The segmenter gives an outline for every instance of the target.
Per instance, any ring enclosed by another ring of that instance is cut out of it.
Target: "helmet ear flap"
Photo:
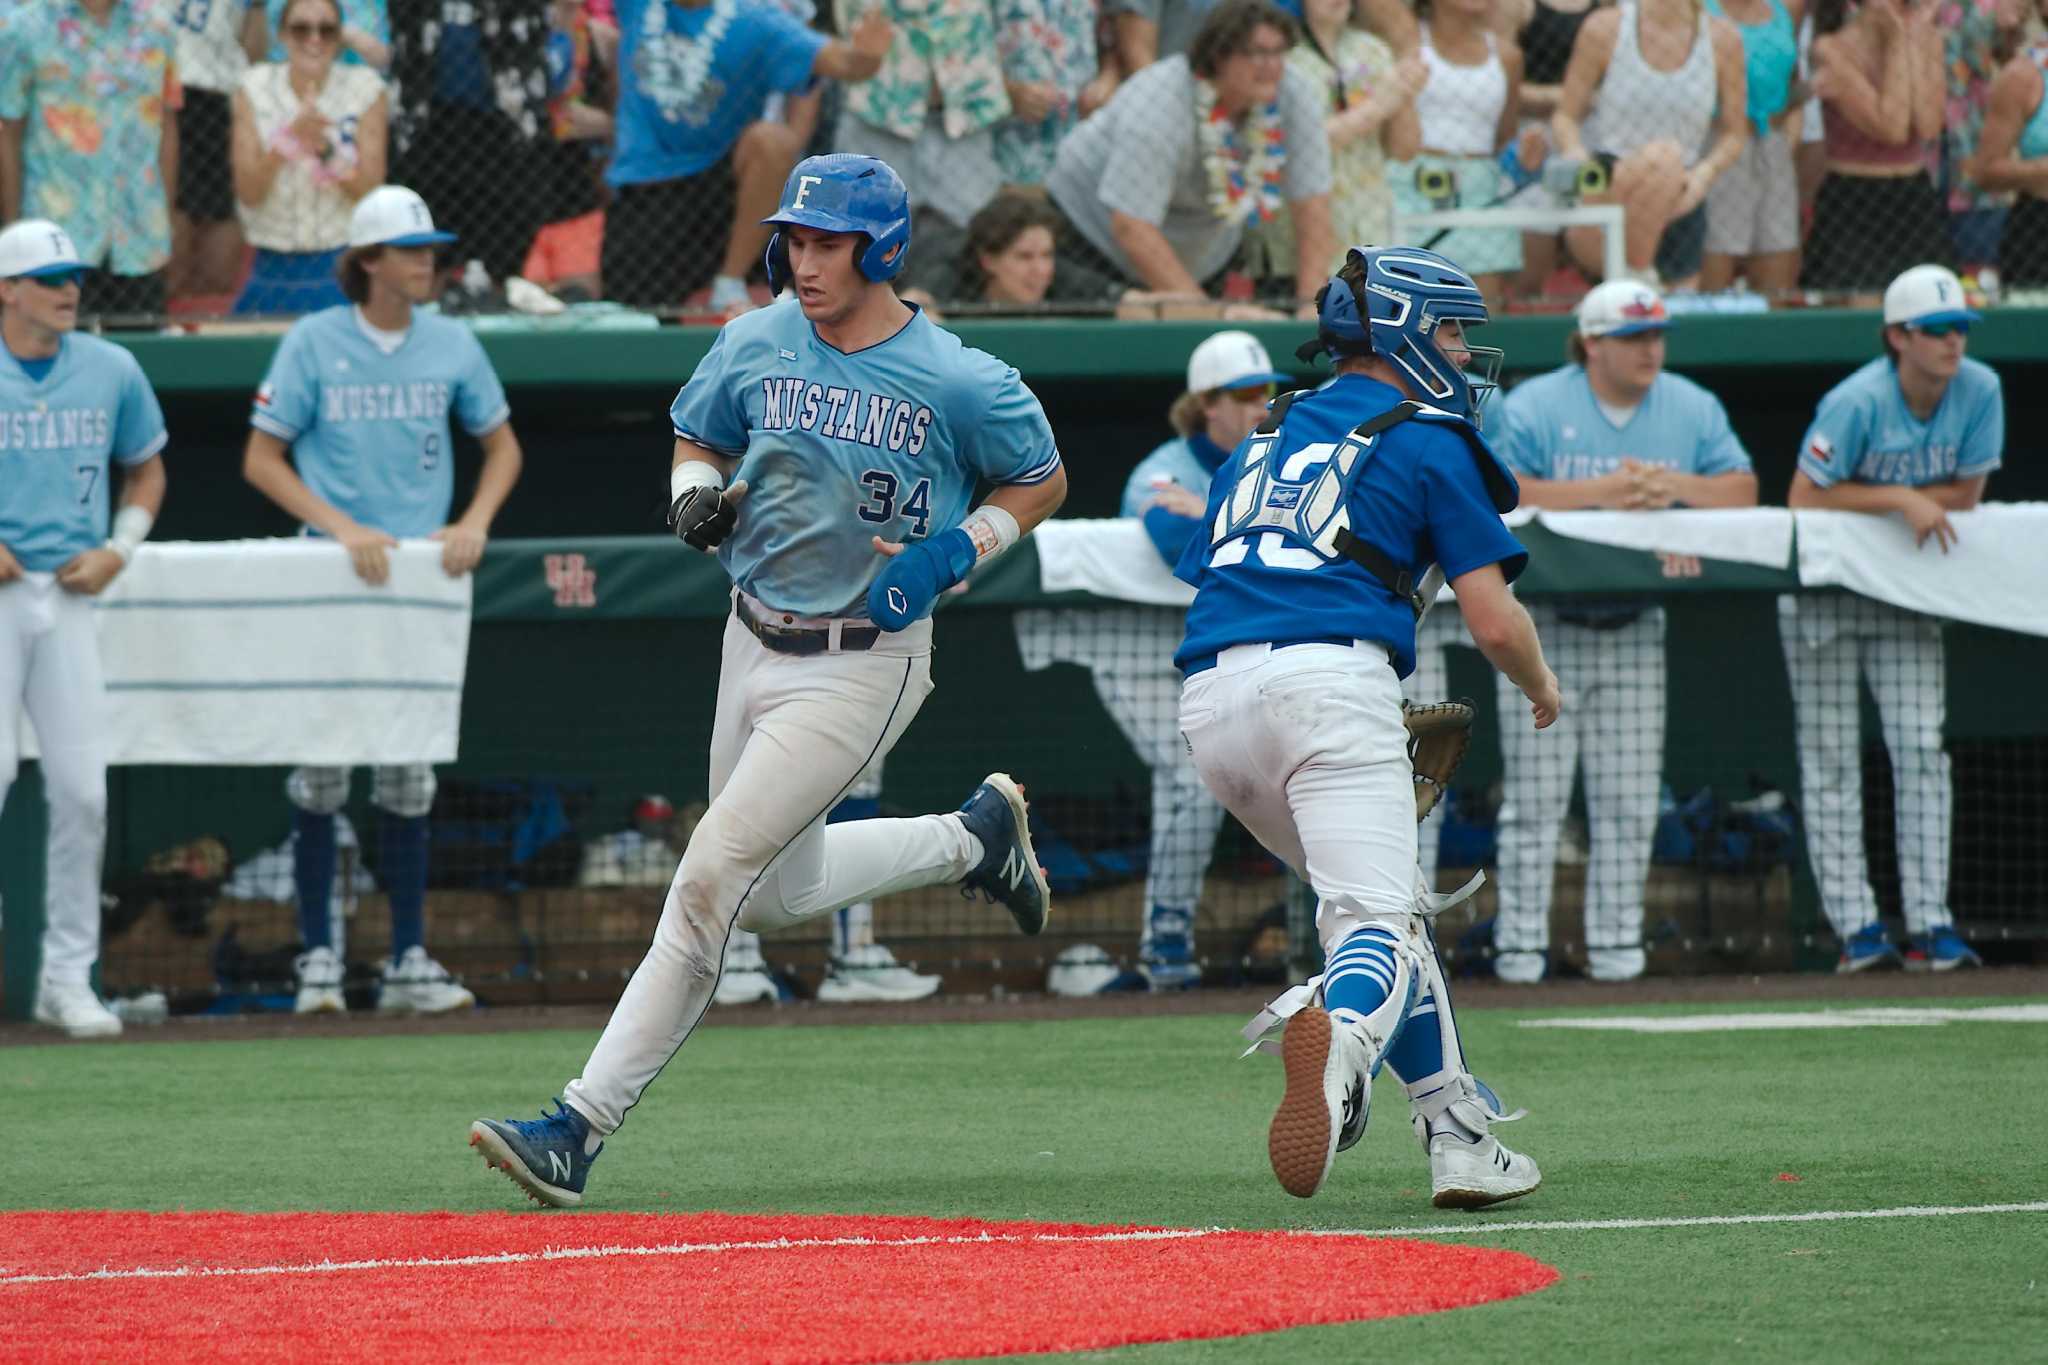
[[[791,277],[788,249],[782,231],[771,234],[765,253],[764,266],[772,295],[779,296]]]

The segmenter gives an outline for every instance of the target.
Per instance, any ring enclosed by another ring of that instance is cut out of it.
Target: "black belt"
[[[744,597],[735,595],[735,616],[765,647],[775,652],[803,656],[832,652],[831,632],[828,628],[808,627],[785,627],[764,623],[750,610]],[[883,633],[877,625],[862,626],[843,626],[839,633],[839,651],[848,652],[869,650]]]

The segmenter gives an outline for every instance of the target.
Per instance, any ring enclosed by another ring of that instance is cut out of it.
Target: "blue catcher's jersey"
[[[504,391],[475,335],[462,323],[416,311],[404,344],[387,355],[363,326],[353,305],[337,305],[300,319],[288,331],[256,396],[250,423],[290,445],[298,475],[313,492],[363,526],[401,538],[428,536],[447,525],[454,491],[449,415],[452,408],[470,435],[485,436],[510,418]]]
[[[2004,415],[2001,383],[1995,370],[1965,357],[1936,409],[1924,423],[1907,407],[1891,360],[1880,357],[1865,364],[1823,397],[1799,454],[1798,469],[1821,488],[1845,482],[1918,486],[1978,477],[2001,467],[2004,441]]]
[[[1450,579],[1496,562],[1511,581],[1526,564],[1526,553],[1501,520],[1478,459],[1488,460],[1512,507],[1514,483],[1467,421],[1431,410],[1381,432],[1356,458],[1364,463],[1345,480],[1339,468],[1351,429],[1403,401],[1400,392],[1376,380],[1352,373],[1295,400],[1282,425],[1278,446],[1259,459],[1259,432],[1242,442],[1212,483],[1205,532],[1188,544],[1175,573],[1198,589],[1175,663],[1183,669],[1232,645],[1340,636],[1379,642],[1391,648],[1400,677],[1414,669],[1415,619],[1411,605],[1365,568],[1328,548],[1339,524],[1417,578],[1434,562]],[[1298,509],[1311,530],[1322,529],[1321,550],[1255,523],[1243,530],[1244,516],[1275,519]]]
[[[54,362],[40,381],[32,379],[16,358],[0,346],[0,542],[27,571],[52,573],[81,552],[103,545],[108,535],[110,459],[129,467],[145,462],[162,450],[168,440],[160,406],[132,352],[91,335],[65,334]]]
[[[1659,375],[1628,422],[1618,428],[1600,408],[1583,368],[1569,365],[1518,384],[1502,402],[1504,423],[1497,447],[1503,462],[1518,475],[1548,480],[1577,480],[1601,477],[1619,469],[1624,458],[1669,468],[1678,473],[1707,476],[1751,472],[1751,460],[1732,430],[1719,398],[1690,380],[1668,372]]]
[[[750,485],[735,528],[717,552],[737,586],[771,607],[806,616],[864,616],[867,589],[884,562],[870,540],[919,541],[957,526],[969,511],[977,482],[1032,485],[1056,474],[1061,461],[1043,411],[1014,368],[965,344],[918,311],[896,335],[855,353],[843,353],[819,337],[793,296],[727,322],[670,409],[676,436],[740,461],[734,478]]]

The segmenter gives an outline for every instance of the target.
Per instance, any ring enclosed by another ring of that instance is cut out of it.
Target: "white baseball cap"
[[[1885,290],[1884,301],[1884,324],[1931,324],[1976,321],[1980,315],[1969,307],[1963,287],[1953,272],[1939,265],[1925,264],[1907,269],[1896,277]]]
[[[1208,337],[1192,352],[1187,371],[1187,390],[1192,393],[1288,382],[1289,376],[1277,371],[1263,345],[1249,332],[1230,329]]]
[[[21,219],[0,232],[0,278],[11,279],[26,276],[44,276],[81,270],[85,268],[73,241],[61,226],[47,219]]]
[[[1599,285],[1585,295],[1577,310],[1577,329],[1584,338],[1627,337],[1648,331],[1668,329],[1671,320],[1662,297],[1654,288],[1635,280],[1612,280]]]
[[[455,234],[436,230],[431,214],[422,198],[412,190],[401,186],[385,185],[371,191],[357,203],[351,215],[348,244],[352,248],[379,246],[413,247],[457,241]]]

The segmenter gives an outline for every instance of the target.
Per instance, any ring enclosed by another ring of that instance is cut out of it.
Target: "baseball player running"
[[[17,773],[20,710],[25,710],[38,736],[48,809],[45,912],[41,971],[32,1017],[79,1039],[117,1035],[121,1022],[97,997],[90,982],[100,943],[100,880],[106,821],[105,697],[91,599],[119,574],[148,534],[164,498],[166,429],[158,402],[129,350],[75,331],[84,265],[67,233],[48,219],[23,219],[0,231],[0,405],[0,808]],[[108,537],[110,461],[122,467],[122,501]]]
[[[1012,368],[963,344],[896,297],[888,282],[905,267],[911,208],[901,179],[880,159],[837,153],[803,160],[788,176],[767,255],[771,284],[794,295],[727,323],[670,410],[676,436],[669,523],[688,545],[717,553],[735,581],[733,616],[726,627],[709,765],[710,806],[682,857],[652,943],[585,1066],[550,1114],[534,1121],[478,1120],[469,1142],[540,1203],[579,1204],[594,1156],[698,1024],[713,995],[732,926],[762,932],[892,892],[952,882],[1002,903],[1027,935],[1043,928],[1050,896],[1028,833],[1023,792],[1006,774],[990,774],[957,813],[827,823],[826,816],[900,737],[930,691],[931,610],[939,595],[1054,512],[1065,494],[1065,473],[1042,409]],[[985,503],[968,511],[977,480],[996,485]]]
[[[1141,937],[1138,978],[1154,989],[1192,986],[1200,980],[1201,967],[1195,956],[1194,919],[1223,810],[1200,782],[1177,732],[1179,674],[1170,664],[1185,619],[1176,611],[1160,609],[1155,614],[1166,643],[1155,658],[1128,658],[1134,667],[1090,670],[1096,691],[1113,719],[1152,772],[1150,854],[1147,866],[1147,905],[1150,907]],[[1154,449],[1131,471],[1123,494],[1122,515],[1140,519],[1151,543],[1170,567],[1201,530],[1213,474],[1258,423],[1285,375],[1277,371],[1261,342],[1243,330],[1210,335],[1191,353],[1185,393],[1173,405],[1168,418],[1181,434]],[[1126,641],[1118,663],[1128,655],[1141,655],[1149,641]]]
[[[347,551],[358,576],[373,587],[387,581],[389,552],[403,537],[440,540],[443,567],[451,576],[470,572],[480,560],[492,521],[517,480],[522,459],[502,387],[473,332],[460,323],[415,311],[436,288],[435,247],[455,238],[435,229],[426,204],[410,189],[384,185],[357,202],[340,268],[343,292],[352,301],[301,318],[287,333],[256,396],[243,468],[248,481],[305,526],[307,534],[331,537]],[[475,1001],[423,947],[428,818],[437,784],[430,763],[378,766],[371,799],[382,812],[379,867],[392,912],[391,956],[383,964],[378,1010],[383,1013],[437,1013],[470,1007]],[[298,960],[297,1013],[343,1012],[343,963],[334,945],[330,906],[336,861],[335,816],[347,800],[351,775],[345,767],[300,766],[286,780],[294,827],[294,878],[304,952]],[[475,495],[459,520],[448,521],[454,495],[450,411],[482,445],[484,458]]]
[[[1404,1081],[1439,1207],[1478,1207],[1529,1193],[1541,1182],[1535,1163],[1493,1137],[1490,1124],[1511,1117],[1467,1070],[1433,941],[1421,917],[1441,903],[1422,888],[1417,865],[1416,808],[1399,679],[1413,668],[1418,583],[1435,564],[1453,585],[1478,647],[1525,692],[1536,728],[1556,722],[1560,695],[1532,623],[1506,586],[1528,559],[1499,516],[1517,504],[1517,485],[1469,420],[1476,388],[1491,388],[1502,353],[1469,345],[1465,331],[1489,318],[1473,278],[1446,258],[1418,248],[1356,248],[1318,296],[1318,339],[1302,350],[1330,355],[1337,377],[1317,391],[1285,395],[1213,480],[1205,535],[1191,543],[1176,572],[1198,588],[1177,660],[1186,676],[1180,721],[1199,773],[1232,814],[1315,890],[1326,973],[1269,1005],[1254,1027],[1284,1019],[1285,1091],[1268,1133],[1271,1166],[1287,1192],[1306,1198],[1322,1187],[1335,1154],[1363,1135],[1374,1077],[1383,1063]],[[1476,386],[1465,368],[1481,360],[1493,368]]]
[[[1600,981],[1632,981],[1644,972],[1643,903],[1659,800],[1666,720],[1665,611],[1634,599],[1577,599],[1530,610],[1568,687],[1569,716],[1541,734],[1510,726],[1503,731],[1503,802],[1498,821],[1499,900],[1495,928],[1496,972],[1503,981],[1533,984],[1546,974],[1557,845],[1576,770],[1583,771],[1590,838],[1584,905],[1589,975]],[[1755,506],[1758,486],[1750,461],[1714,394],[1664,368],[1669,315],[1658,292],[1636,281],[1611,281],[1589,292],[1580,304],[1567,365],[1514,387],[1504,398],[1500,456],[1519,478],[1524,502],[1551,509]],[[1504,709],[1513,699],[1508,683],[1499,688]]]
[[[1878,917],[1863,847],[1858,678],[1875,697],[1893,773],[1902,904],[1910,941],[1903,963],[1910,969],[1943,971],[1980,960],[1955,929],[1948,904],[1952,779],[1942,733],[1945,720],[1945,660],[1940,621],[1852,594],[1780,597],[1780,628],[1794,700],[1806,831],[1825,913],[1843,944],[1838,971],[1857,972],[1897,956]],[[1901,515],[1922,547],[1932,540],[1945,555],[1958,543],[1948,512],[1977,506],[1990,473],[2002,465],[2004,418],[2001,382],[1992,368],[1964,356],[1972,312],[1954,273],[1932,264],[1908,268],[1889,284],[1884,297],[1884,356],[1870,361],[1824,396],[1803,444],[1788,495],[1789,506]]]

